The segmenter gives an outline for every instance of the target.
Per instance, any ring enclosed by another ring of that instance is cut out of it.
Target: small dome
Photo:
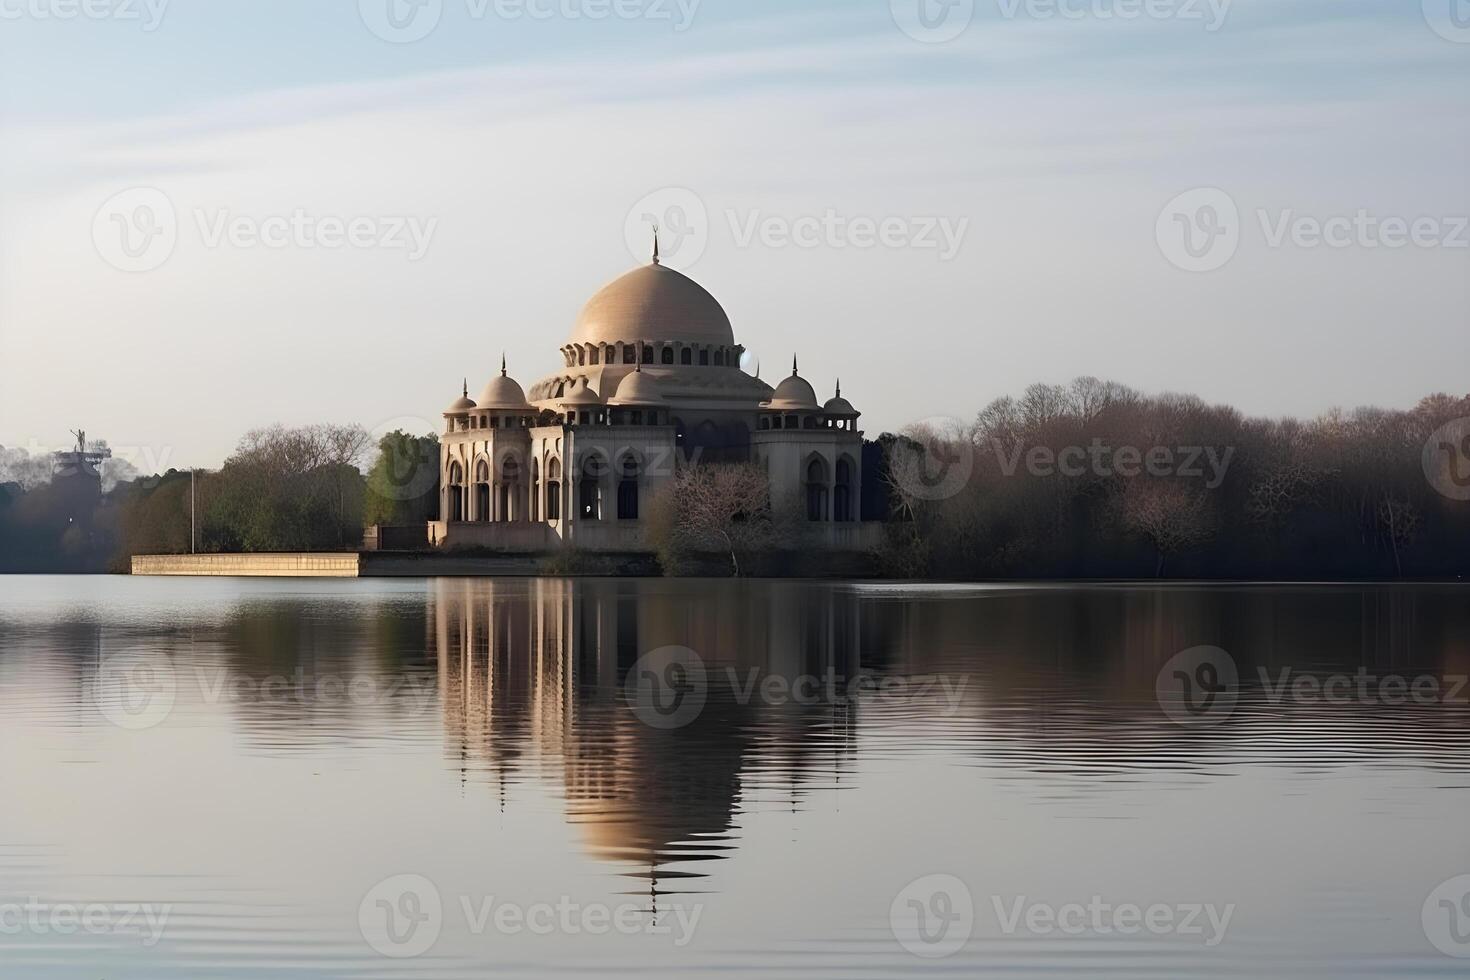
[[[733,330],[728,316],[717,300],[694,280],[665,266],[652,264],[634,270],[604,287],[590,299],[580,314],[570,342],[574,344],[673,341],[730,347],[734,345]]]
[[[503,357],[501,373],[490,381],[480,395],[477,406],[482,410],[505,411],[529,411],[530,407],[521,386],[507,375],[505,362]]]
[[[589,385],[585,377],[580,377],[568,388],[562,398],[558,399],[559,404],[582,405],[601,405],[601,400],[597,394]]]
[[[793,373],[776,387],[769,401],[763,407],[780,410],[818,410],[819,406],[814,390],[809,383],[798,375],[795,359],[793,359]]]
[[[638,369],[623,378],[609,404],[616,406],[661,406],[668,403],[659,390],[659,382],[650,375]]]
[[[461,396],[457,399],[447,408],[443,414],[448,416],[465,414],[476,409],[476,402],[469,399],[467,393],[467,379],[463,387]]]
[[[824,404],[823,411],[825,415],[841,418],[857,418],[860,414],[848,400],[842,397],[839,380],[836,387],[835,395]]]

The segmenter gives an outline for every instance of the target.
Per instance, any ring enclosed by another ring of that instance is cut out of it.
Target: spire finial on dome
[[[793,357],[793,376],[797,376],[799,374],[797,356],[794,352]]]
[[[835,397],[841,398],[841,394],[840,377],[836,381]]]
[[[504,351],[502,353],[502,360],[501,373],[502,377],[507,376],[507,366],[506,355]]]
[[[465,398],[468,398],[467,378],[466,376],[462,382],[462,393]]]
[[[640,343],[636,345],[636,354],[635,373],[641,373],[642,355],[643,345]]]
[[[659,227],[657,223],[653,223],[653,252],[652,261],[654,265],[661,265],[659,245]]]

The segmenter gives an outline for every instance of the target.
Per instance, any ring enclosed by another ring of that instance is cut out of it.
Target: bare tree
[[[667,564],[677,564],[690,554],[720,552],[728,555],[734,575],[741,575],[741,556],[777,547],[782,541],[781,524],[771,507],[767,473],[754,464],[706,464],[682,468],[654,503],[652,519],[654,539]]]
[[[1167,557],[1203,544],[1213,536],[1214,526],[1208,503],[1201,491],[1189,489],[1172,481],[1136,479],[1129,482],[1122,492],[1122,509],[1125,526],[1149,539],[1157,553],[1156,575],[1162,574]]]

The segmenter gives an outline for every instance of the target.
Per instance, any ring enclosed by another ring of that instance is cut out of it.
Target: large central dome
[[[570,342],[574,344],[614,344],[620,342],[680,341],[691,344],[734,346],[734,335],[728,316],[715,298],[695,281],[676,271],[656,263],[632,271],[606,286],[591,298],[580,314]]]

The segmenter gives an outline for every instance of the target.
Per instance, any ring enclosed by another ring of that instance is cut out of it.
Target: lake
[[[341,581],[10,576],[0,588],[0,977],[65,978],[622,976],[1372,977],[1465,976],[1470,941],[1470,590],[1451,586],[980,586],[764,581],[446,579]]]

